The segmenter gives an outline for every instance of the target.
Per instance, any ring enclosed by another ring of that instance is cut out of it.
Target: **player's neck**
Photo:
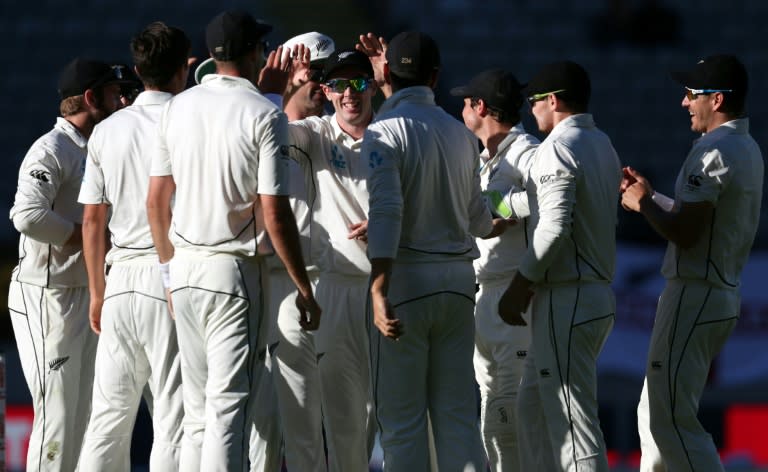
[[[499,124],[497,121],[493,127],[488,127],[480,138],[484,146],[488,151],[489,157],[494,157],[498,151],[498,147],[507,135],[510,128]]]

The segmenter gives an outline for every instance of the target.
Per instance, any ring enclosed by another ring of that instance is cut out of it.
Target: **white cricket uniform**
[[[638,410],[638,424],[642,448],[641,471],[706,471],[723,470],[714,442],[697,419],[698,402],[704,389],[712,359],[717,355],[733,329],[740,313],[740,276],[757,232],[762,195],[764,164],[760,149],[749,133],[749,119],[731,120],[697,139],[683,164],[675,186],[676,205],[688,202],[710,202],[715,208],[711,219],[693,247],[684,249],[669,243],[661,270],[668,283],[660,297],[650,344],[645,382]]]
[[[324,307],[323,316],[315,338],[322,392],[323,423],[325,427],[329,471],[367,471],[375,428],[371,398],[369,360],[369,331],[366,321],[366,309],[370,269],[365,242],[347,238],[349,225],[367,220],[368,196],[366,185],[367,163],[361,160],[360,151],[362,139],[356,140],[341,129],[335,115],[308,118],[290,123],[291,156],[311,174],[316,186],[316,199],[313,203],[310,258],[320,269],[316,295],[319,304]]]
[[[476,296],[474,369],[481,396],[481,428],[485,448],[492,470],[496,472],[519,471],[519,463],[517,450],[516,399],[531,335],[529,326],[511,326],[503,322],[498,314],[498,302],[508,286],[527,247],[526,220],[521,218],[516,225],[508,228],[501,236],[489,239],[478,238],[476,242],[481,255],[474,263],[479,290]],[[487,149],[480,155],[485,161],[480,170],[481,187],[483,191],[497,191],[506,195],[516,192],[527,199],[525,184],[534,153],[539,140],[525,132],[521,123],[512,128],[499,145],[496,154],[492,157],[487,156]]]
[[[175,202],[170,237],[176,249],[169,268],[184,385],[183,392],[185,415],[180,470],[244,470],[247,465],[251,423],[254,414],[257,385],[254,378],[258,356],[258,334],[262,315],[267,305],[265,287],[268,281],[257,245],[265,234],[257,224],[258,194],[287,195],[287,121],[285,115],[259,93],[250,81],[237,77],[209,74],[203,78],[202,83],[174,97],[165,108],[160,120],[157,153],[153,155],[151,176],[173,175],[176,185]]]
[[[85,163],[87,140],[73,125],[63,118],[57,118],[54,128],[40,138],[31,146],[20,167],[17,191],[10,216],[20,234],[19,263],[12,273],[8,301],[12,324],[24,375],[32,397],[34,417],[26,463],[28,470],[71,471],[76,466],[90,411],[91,397],[81,392],[91,392],[97,337],[90,329],[88,316],[89,298],[82,246],[64,245],[82,219],[82,206],[76,202]]]
[[[302,329],[296,321],[300,314],[295,304],[297,290],[280,259],[276,256],[268,258],[267,262],[270,269],[270,301],[269,316],[274,319],[268,343],[270,348],[267,354],[272,359],[274,384],[282,429],[287,470],[323,472],[327,470],[322,430],[322,414],[320,377],[315,346],[315,333]],[[289,162],[291,204],[299,232],[301,245],[308,276],[314,291],[318,278],[318,268],[311,264],[311,208],[316,198],[315,183],[310,171],[302,167],[294,159]]]
[[[148,387],[153,399],[153,444],[149,466],[154,470],[178,470],[183,414],[180,363],[174,323],[168,310],[145,208],[151,158],[156,146],[156,127],[163,107],[173,95],[164,92],[146,91],[139,94],[133,105],[118,111],[95,127],[88,146],[89,151],[79,202],[83,204],[109,205],[111,213],[109,223],[112,245],[105,259],[111,268],[107,279],[96,362],[91,416],[79,464],[79,471],[126,471],[130,469],[130,450],[133,427],[143,390]]]
[[[534,283],[534,295],[531,301],[532,336],[518,397],[518,440],[522,470],[608,471],[606,450],[597,414],[596,375],[596,360],[613,325],[615,310],[615,299],[610,285],[615,269],[615,232],[617,221],[618,192],[622,174],[620,161],[608,137],[596,127],[591,114],[575,114],[558,123],[537,149],[526,185],[530,203],[529,246],[520,263],[519,272]]]
[[[433,91],[420,85],[399,90],[385,101],[364,137],[362,159],[371,167],[368,182],[370,201],[368,233],[370,258],[390,258],[394,260],[388,298],[403,326],[404,334],[396,341],[384,337],[377,331],[371,339],[373,389],[384,454],[385,471],[429,470],[427,411],[432,422],[439,470],[485,470],[485,462],[476,416],[472,359],[474,344],[474,312],[475,280],[472,261],[478,254],[473,237],[488,234],[492,228],[491,216],[481,196],[477,139],[459,122],[435,105]]]

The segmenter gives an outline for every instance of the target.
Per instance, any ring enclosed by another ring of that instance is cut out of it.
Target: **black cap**
[[[720,90],[731,90],[735,93],[745,95],[748,88],[748,78],[745,66],[734,55],[713,55],[700,60],[692,69],[685,71],[676,71],[671,73],[673,80],[688,88],[697,89]]]
[[[431,37],[423,33],[417,32],[402,32],[395,36],[389,43],[386,53],[387,63],[392,74],[405,79],[418,80],[426,80],[432,72],[440,67],[440,53],[437,45]]]
[[[480,98],[490,107],[505,112],[513,112],[519,109],[523,101],[523,97],[521,91],[523,87],[514,75],[502,69],[491,69],[482,72],[473,77],[467,85],[456,87],[450,90],[451,95],[464,98]]]
[[[86,90],[96,88],[104,85],[108,83],[130,83],[129,77],[123,75],[123,70],[119,67],[112,66],[107,63],[99,61],[84,59],[78,57],[71,61],[62,71],[59,79],[58,88],[58,92],[62,100],[70,97],[84,94]]]
[[[369,77],[373,77],[374,73],[372,65],[367,55],[359,50],[349,48],[334,52],[326,59],[322,74],[322,80],[325,81],[334,72],[343,68],[356,68],[368,74]]]
[[[567,101],[572,101],[577,103],[588,104],[591,93],[591,86],[589,77],[585,69],[577,63],[570,61],[559,61],[544,66],[529,82],[523,92],[528,96],[544,93],[549,93],[560,91],[557,95]]]
[[[219,61],[231,61],[239,58],[256,47],[259,41],[264,35],[272,30],[272,26],[258,21],[245,11],[225,11],[213,18],[206,28],[206,43],[212,57]]]

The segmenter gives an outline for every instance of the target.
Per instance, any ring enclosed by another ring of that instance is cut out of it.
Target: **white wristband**
[[[672,199],[664,195],[654,191],[652,196],[652,200],[660,207],[669,213],[674,207],[675,201]]]
[[[170,279],[169,266],[169,262],[164,263],[158,263],[158,266],[162,281],[163,287],[167,289],[170,288]]]

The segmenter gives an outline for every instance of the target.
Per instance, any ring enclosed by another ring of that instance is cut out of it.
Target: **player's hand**
[[[374,323],[383,336],[397,341],[403,334],[403,327],[401,321],[397,319],[394,310],[387,297],[380,295],[372,294],[372,299]]]
[[[349,231],[348,235],[348,239],[352,239],[359,240],[363,242],[367,243],[368,240],[367,233],[368,220],[364,220],[357,223],[350,224],[348,227]]]
[[[264,66],[260,72],[257,86],[262,93],[273,93],[282,95],[286,88],[290,75],[292,61],[289,54],[284,55],[282,45],[275,50],[270,52]]]
[[[380,88],[386,97],[391,96],[391,87],[386,82],[384,71],[384,64],[386,64],[386,59],[387,41],[382,37],[378,37],[371,32],[359,36],[359,43],[354,47],[358,50],[364,53],[368,56],[374,71],[374,78],[378,87]]]
[[[103,298],[91,297],[89,305],[89,319],[91,328],[98,336],[101,332],[101,315],[103,304]]]
[[[494,218],[492,222],[493,224],[491,232],[484,236],[483,235],[483,239],[487,239],[497,237],[504,233],[508,227],[513,226],[517,224],[517,220],[509,218]]]
[[[625,210],[639,212],[641,211],[641,205],[646,203],[646,201],[652,198],[654,192],[649,182],[639,173],[630,167],[625,167],[623,170],[625,176],[622,181],[622,188],[626,180],[628,184],[621,194],[621,205]],[[630,180],[633,183],[629,184]]]
[[[510,325],[517,326],[526,326],[527,324],[522,315],[526,310],[529,304],[533,294],[530,289],[532,283],[518,272],[515,275],[510,285],[501,297],[498,306],[499,315],[504,322]]]
[[[166,295],[167,305],[169,312],[173,320],[174,319],[175,321],[175,315],[170,288],[166,288],[165,291]]]
[[[291,72],[289,82],[292,86],[298,88],[310,80],[312,73],[310,67],[311,53],[310,49],[303,44],[299,44],[294,46],[293,50],[284,51],[284,54],[288,55],[291,59]]]
[[[313,331],[319,328],[322,310],[311,293],[307,296],[304,296],[299,292],[296,299],[296,305],[300,314],[299,323],[302,329],[309,331]]]

